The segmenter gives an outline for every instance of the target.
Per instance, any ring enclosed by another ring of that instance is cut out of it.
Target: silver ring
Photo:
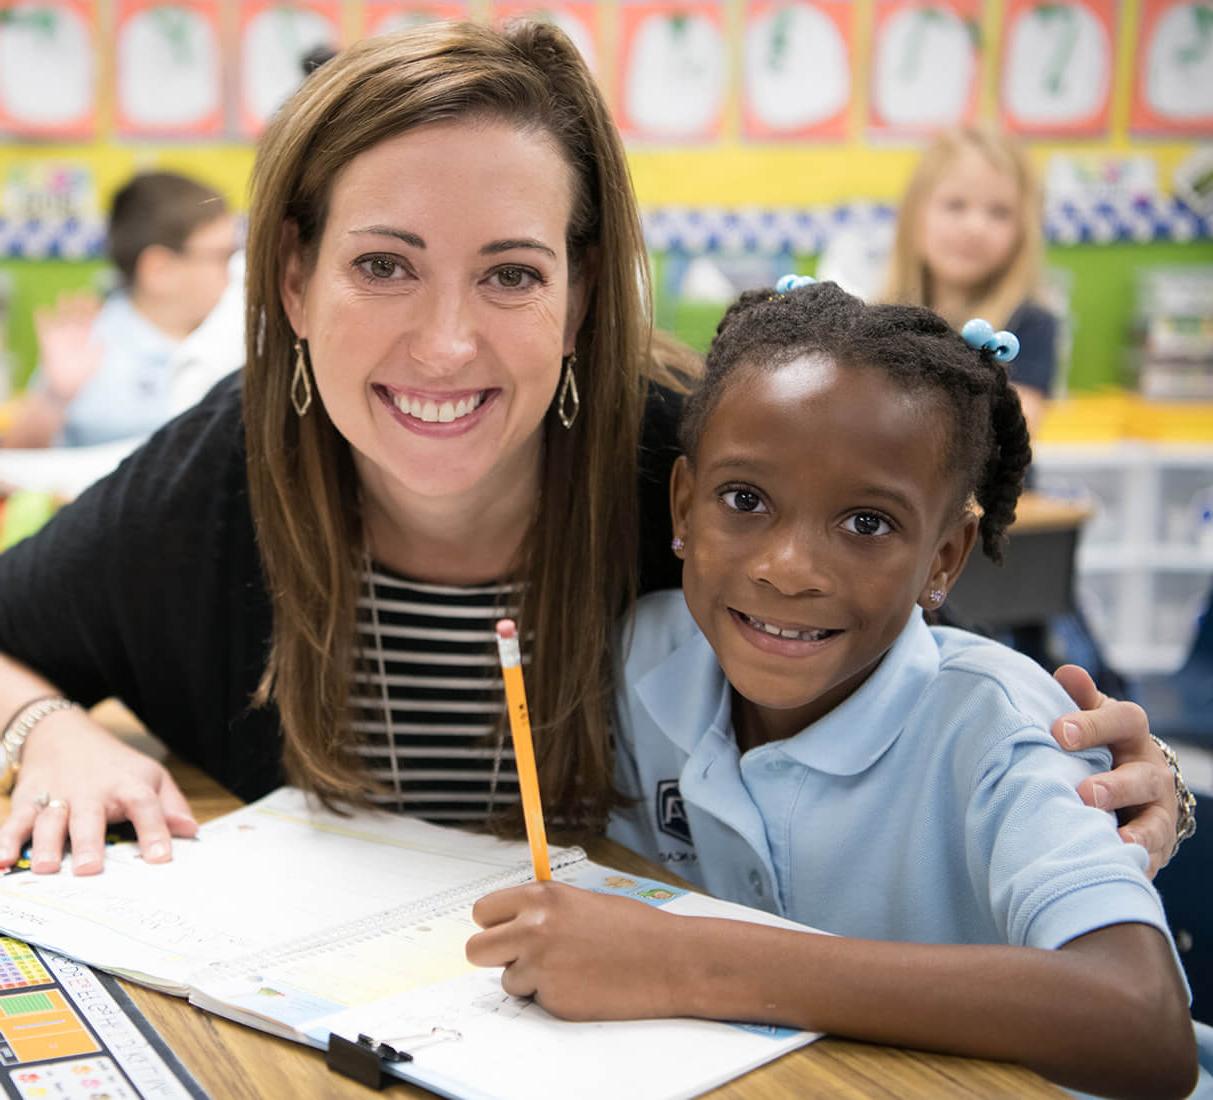
[[[51,809],[69,811],[69,805],[66,800],[58,798],[52,798],[47,801],[43,808],[49,810]]]
[[[49,792],[43,791],[34,798],[33,803],[39,810],[44,809],[50,804],[51,798]]]

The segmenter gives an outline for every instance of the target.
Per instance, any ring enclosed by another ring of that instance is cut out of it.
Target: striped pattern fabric
[[[504,694],[493,628],[499,618],[516,616],[521,587],[515,584],[460,587],[426,584],[404,579],[374,564],[364,576],[358,607],[358,641],[351,704],[354,710],[353,724],[366,770],[386,788],[377,798],[384,806],[438,823],[457,824],[483,823],[493,812],[519,800],[513,750],[503,721]]]

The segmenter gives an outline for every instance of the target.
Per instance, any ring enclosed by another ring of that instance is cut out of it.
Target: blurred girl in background
[[[1015,140],[987,127],[965,127],[941,133],[926,150],[910,181],[900,209],[885,298],[889,302],[928,306],[958,330],[970,316],[987,317],[996,328],[1010,329],[1020,340],[1019,356],[1010,366],[1010,380],[1018,393],[1030,436],[1035,437],[1057,374],[1057,317],[1039,300],[1043,249],[1041,189],[1025,150]],[[1068,660],[1092,669],[1095,680],[1105,692],[1123,697],[1129,691],[1121,675],[1108,663],[1084,616],[1077,609],[1050,622],[1026,624],[1013,628],[1003,640],[1048,668]],[[953,624],[981,630],[981,624],[944,618]],[[1034,485],[1030,469],[1025,485]]]
[[[1017,334],[1022,347],[1011,373],[1031,434],[1035,434],[1056,374],[1057,319],[1038,299],[1043,254],[1041,190],[1024,149],[1010,138],[985,127],[966,127],[941,133],[926,150],[911,179],[901,205],[888,279],[883,296],[886,301],[930,307],[958,329],[969,317],[980,316]]]

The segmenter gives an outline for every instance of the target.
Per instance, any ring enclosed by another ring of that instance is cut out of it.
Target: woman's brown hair
[[[643,238],[622,145],[594,81],[568,38],[550,26],[523,22],[499,31],[467,23],[433,25],[359,42],[316,71],[280,111],[262,139],[254,171],[248,246],[248,359],[243,393],[251,503],[274,612],[272,649],[257,701],[279,707],[288,778],[330,800],[359,800],[371,787],[353,754],[348,697],[364,537],[350,448],[317,401],[306,417],[298,418],[289,400],[295,339],[279,298],[285,260],[292,247],[310,264],[320,243],[333,184],[349,161],[386,139],[423,125],[460,119],[499,120],[553,137],[576,180],[567,239],[571,271],[590,281],[589,307],[576,344],[581,413],[570,431],[560,426],[554,408],[545,416],[541,500],[518,573],[525,583],[520,625],[533,636],[528,683],[543,793],[551,811],[570,823],[599,824],[614,801],[609,734],[612,636],[616,619],[635,595],[637,453],[651,324]]]
[[[946,319],[955,326],[973,316],[982,316],[996,327],[1004,326],[1018,307],[1038,292],[1043,252],[1041,190],[1025,149],[1016,140],[989,127],[973,126],[944,131],[925,150],[914,171],[900,207],[888,280],[882,298],[889,302],[933,308],[931,284],[919,240],[923,209],[932,192],[959,156],[969,149],[980,154],[997,170],[1006,174],[1016,182],[1019,198],[1018,210],[1019,238],[1009,263],[976,291],[964,317]]]

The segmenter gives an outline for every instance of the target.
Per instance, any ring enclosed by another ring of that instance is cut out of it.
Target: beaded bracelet
[[[61,696],[46,696],[32,700],[21,706],[4,728],[0,738],[0,762],[3,766],[0,776],[0,793],[5,793],[12,788],[20,764],[25,741],[39,722],[55,712],[71,709],[82,709],[78,704]]]

